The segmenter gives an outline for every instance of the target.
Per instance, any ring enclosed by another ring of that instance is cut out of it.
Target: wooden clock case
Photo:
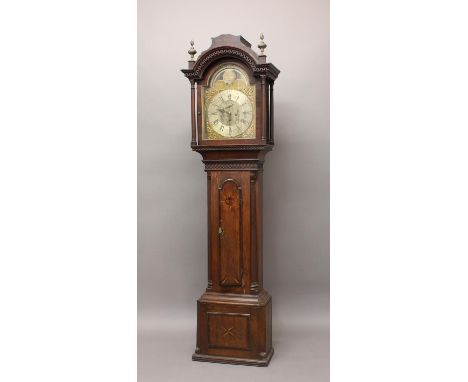
[[[251,49],[251,45],[242,36],[222,35],[212,39],[212,45],[194,61],[189,61],[189,68],[181,70],[191,83],[192,150],[201,153],[207,174],[208,232],[208,282],[206,290],[198,300],[197,317],[197,344],[192,359],[198,361],[267,366],[273,354],[272,339],[272,298],[263,287],[262,205],[263,167],[265,155],[274,146],[274,128],[273,85],[279,73],[277,68],[266,60],[264,55],[258,55]],[[202,131],[202,87],[207,85],[211,75],[221,65],[227,63],[241,66],[256,89],[256,128],[255,139],[205,140]]]

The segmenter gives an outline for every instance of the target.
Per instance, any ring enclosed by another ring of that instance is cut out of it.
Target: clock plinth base
[[[192,357],[193,361],[205,362],[218,363],[240,365],[251,366],[264,367],[268,366],[272,357],[274,353],[274,349],[272,347],[270,351],[265,358],[259,360],[257,359],[249,359],[229,357],[215,356],[205,355],[193,353]]]
[[[194,361],[210,362],[260,366],[268,366],[273,354],[271,339],[272,332],[271,321],[271,296],[263,289],[258,295],[248,295],[208,292],[204,293],[198,301],[197,346],[196,350],[192,357]]]

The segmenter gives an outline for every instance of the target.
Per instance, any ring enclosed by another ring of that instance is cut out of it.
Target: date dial
[[[234,138],[241,135],[251,126],[253,119],[253,105],[247,96],[242,91],[231,89],[233,90],[224,90],[215,95],[211,100],[207,108],[208,114],[208,121],[212,129],[222,136],[228,138]]]

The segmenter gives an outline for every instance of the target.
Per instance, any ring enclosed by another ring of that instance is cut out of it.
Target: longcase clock
[[[272,339],[272,298],[263,287],[262,183],[264,157],[274,144],[274,130],[273,85],[280,71],[270,63],[265,62],[263,35],[259,44],[260,56],[243,37],[224,34],[212,39],[212,45],[195,60],[196,52],[191,41],[189,68],[181,70],[191,83],[191,148],[201,154],[207,175],[208,223],[208,281],[206,290],[198,300],[196,349],[191,359],[198,361],[267,366],[273,354]]]

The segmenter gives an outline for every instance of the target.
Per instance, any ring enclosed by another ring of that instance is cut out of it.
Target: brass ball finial
[[[258,49],[259,48],[261,52],[260,56],[265,56],[264,51],[264,50],[267,46],[267,44],[262,40],[264,40],[264,36],[262,32],[260,35],[260,41],[258,45]]]
[[[188,51],[188,52],[191,57],[189,61],[195,62],[193,61],[195,61],[194,57],[197,52],[194,47],[194,41],[192,40],[191,39],[190,44],[191,46],[189,50]]]

